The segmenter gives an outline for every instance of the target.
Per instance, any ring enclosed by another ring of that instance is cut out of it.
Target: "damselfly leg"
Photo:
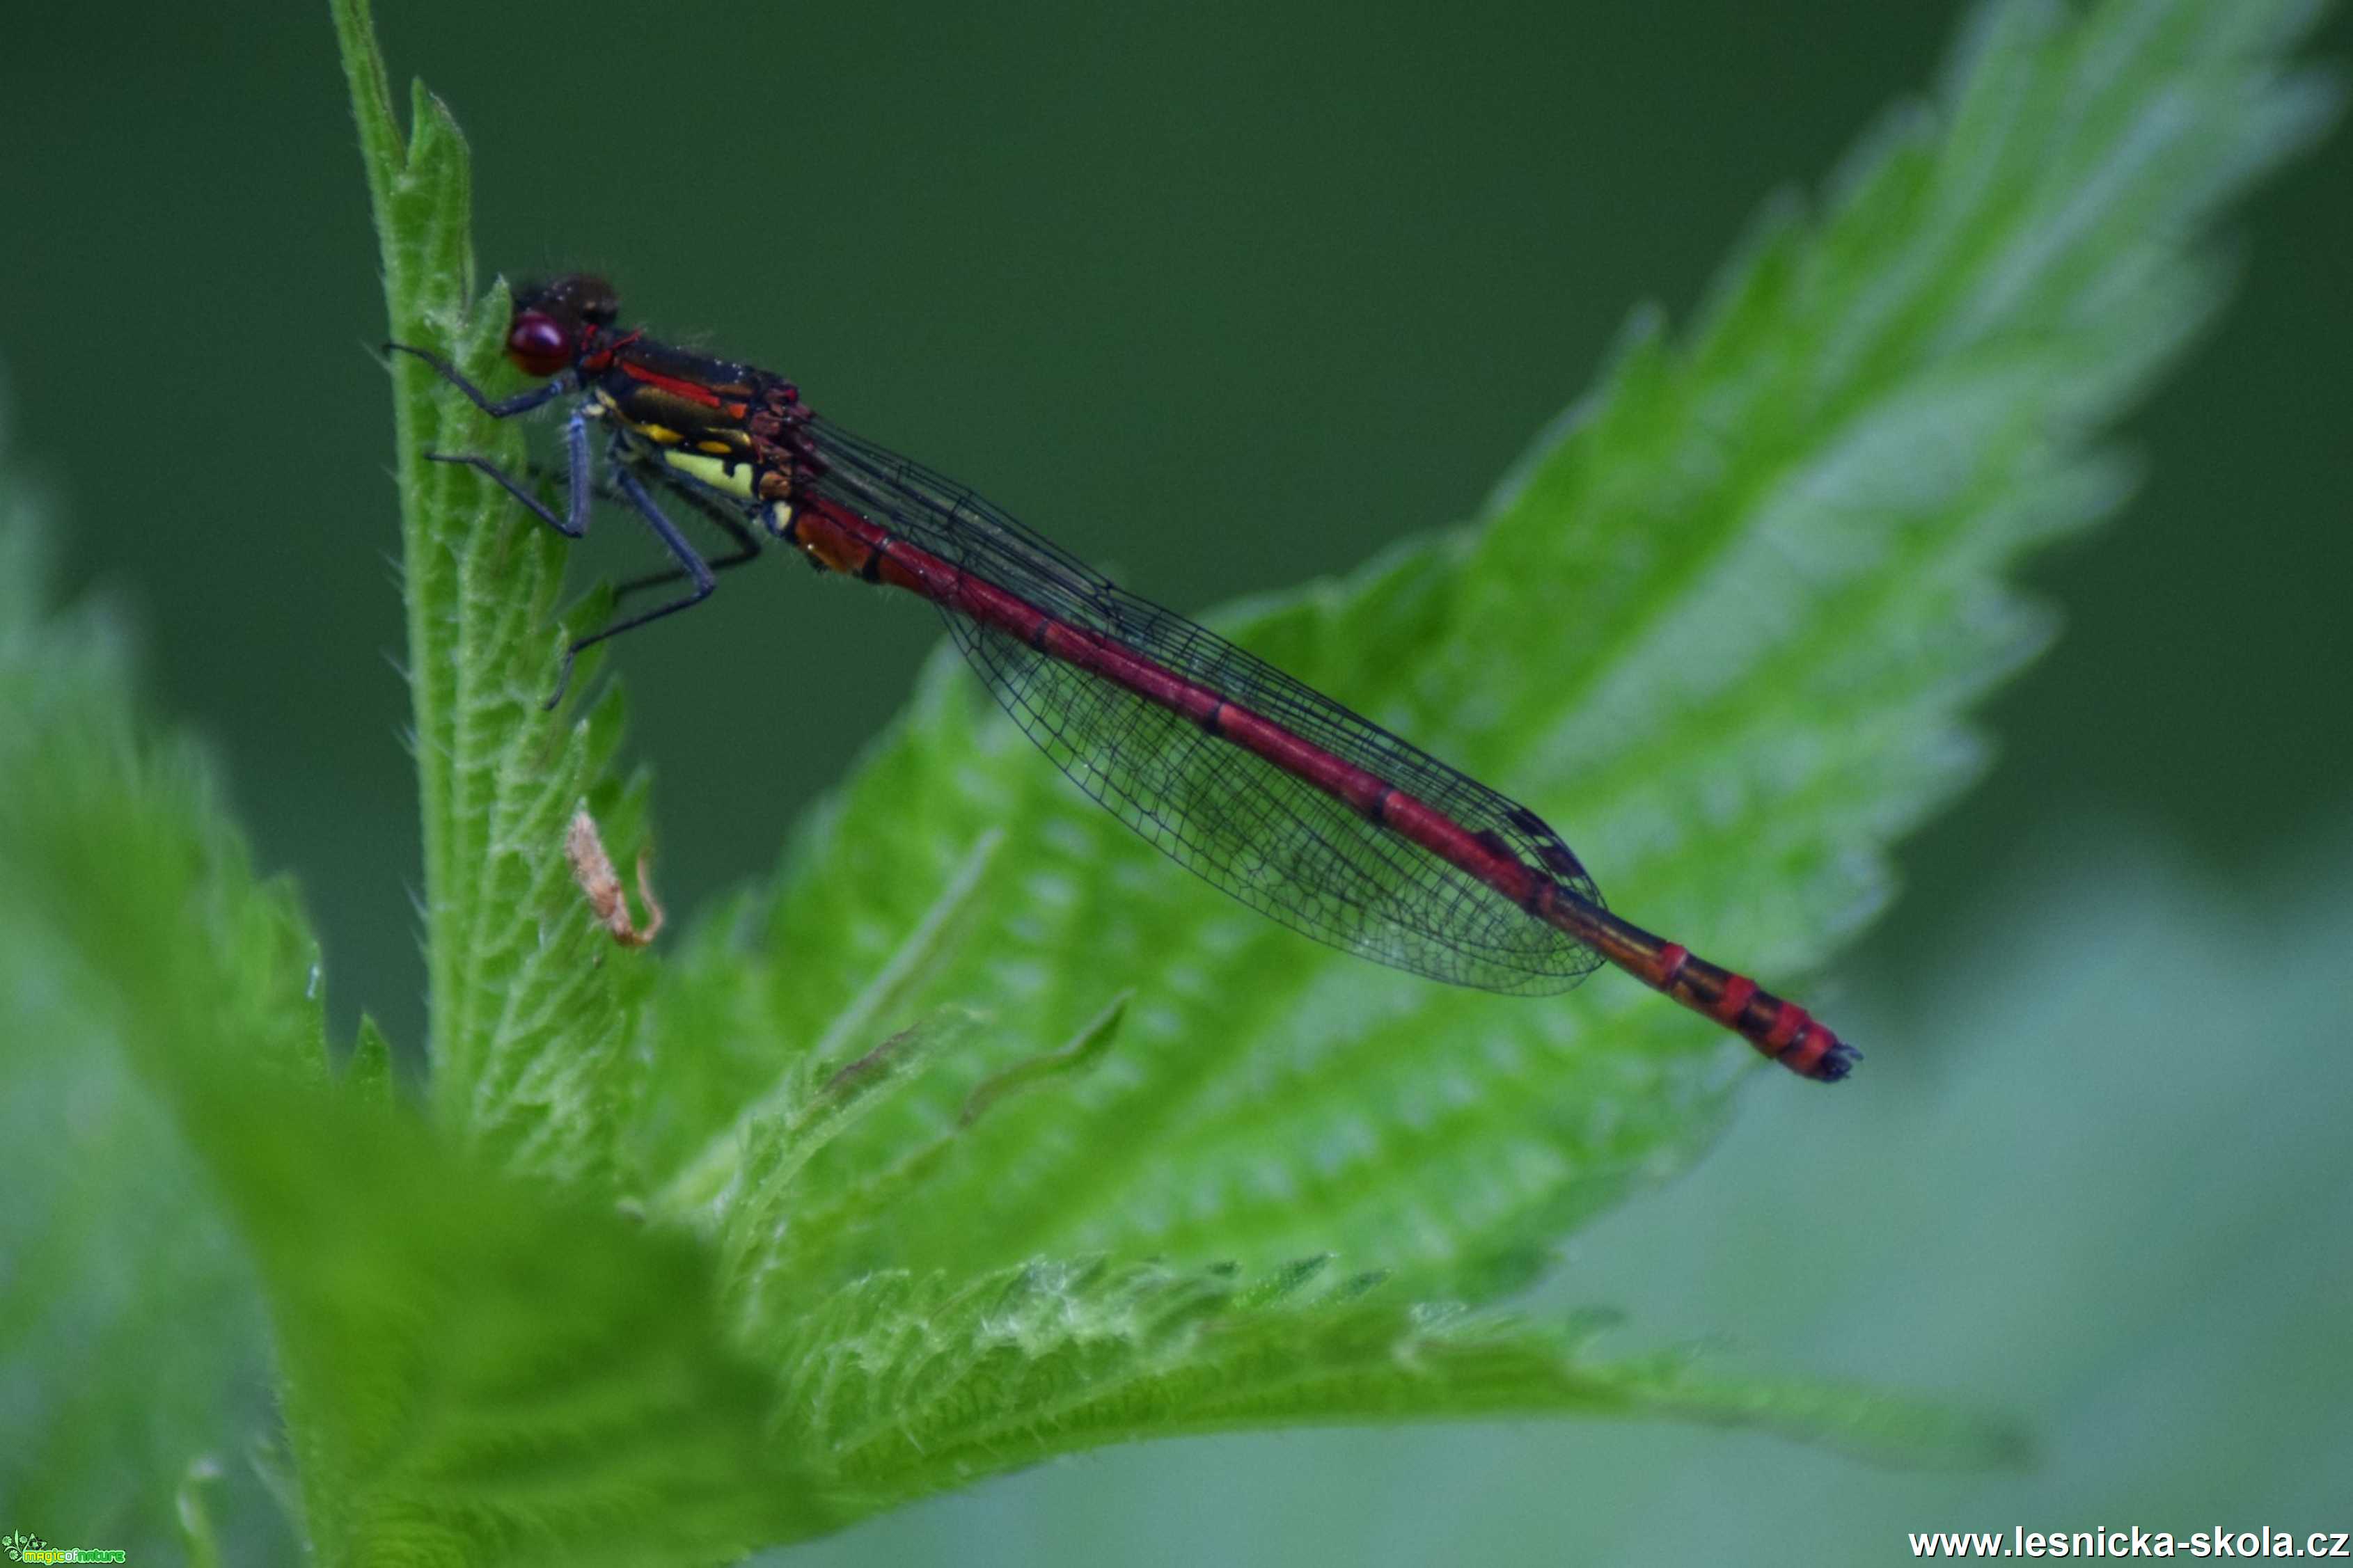
[[[670,500],[690,508],[728,536],[737,548],[725,555],[706,557],[706,564],[715,575],[760,557],[765,547],[757,532],[746,526],[735,507],[659,468],[647,468],[642,476]],[[628,579],[615,585],[614,595],[617,603],[646,589],[690,580],[690,573],[675,568]],[[533,459],[526,463],[524,472],[536,485],[563,485],[567,474],[553,466]],[[598,501],[626,504],[628,499],[609,479],[599,478],[592,491]]]
[[[487,458],[472,454],[426,453],[429,460],[474,468],[492,480],[559,535],[575,541],[586,537],[595,493],[608,487],[637,513],[679,563],[671,571],[631,580],[616,595],[680,580],[693,584],[687,594],[637,615],[624,617],[567,645],[554,689],[542,706],[552,710],[565,694],[578,654],[592,646],[700,604],[715,590],[715,570],[662,510],[620,448],[617,431],[608,450],[605,481],[600,485],[589,446],[589,405],[575,405],[565,422],[566,510],[559,516],[525,483]],[[502,419],[543,406],[565,387],[565,377],[507,399],[494,401],[443,358],[413,346],[394,343],[385,346],[421,358],[489,416]],[[739,520],[696,498],[697,508],[724,529],[739,546],[725,564],[735,565],[760,553],[757,539]],[[663,484],[673,494],[684,493],[682,485]]]

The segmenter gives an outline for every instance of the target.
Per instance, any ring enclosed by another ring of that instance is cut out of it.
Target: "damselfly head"
[[[575,273],[546,282],[522,286],[514,291],[513,311],[505,347],[509,359],[528,374],[543,377],[558,374],[591,347],[597,333],[612,325],[617,316],[617,298],[609,282],[592,275]]]

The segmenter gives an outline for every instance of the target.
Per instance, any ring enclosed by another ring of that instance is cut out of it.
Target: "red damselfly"
[[[653,341],[617,326],[617,299],[604,280],[579,274],[517,291],[504,350],[539,386],[494,401],[438,354],[405,345],[494,418],[516,416],[569,396],[563,512],[482,457],[433,455],[479,468],[561,535],[581,538],[598,494],[628,504],[676,559],[677,569],[623,584],[622,593],[681,583],[683,593],[573,643],[563,668],[586,647],[702,603],[724,571],[779,540],[820,567],[917,595],[939,608],[955,643],[1011,718],[1080,787],[1190,871],[1286,925],[1336,947],[1440,981],[1516,994],[1560,992],[1606,962],[1736,1032],[1793,1071],[1826,1082],[1845,1077],[1858,1054],[1801,1008],[1610,913],[1577,856],[1539,816],[1182,616],[1127,592],[972,492],[817,416],[783,377]],[[655,490],[705,517],[731,540],[733,552],[706,561],[661,508]],[[592,425],[607,431],[602,473],[592,454]]]

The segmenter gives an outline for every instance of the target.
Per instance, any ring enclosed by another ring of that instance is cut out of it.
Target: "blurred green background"
[[[2036,564],[2068,635],[1986,710],[2004,757],[1988,782],[1902,850],[1906,897],[1840,968],[1839,1016],[1875,1047],[1869,1074],[1835,1096],[1761,1086],[1728,1145],[1685,1181],[1580,1237],[1550,1295],[1630,1308],[1630,1342],[1729,1330],[1754,1361],[1949,1389],[2034,1415],[2047,1455],[2031,1476],[1902,1478],[1765,1440],[1660,1429],[1503,1427],[1214,1439],[1092,1457],[877,1522],[807,1554],[821,1562],[1890,1561],[1905,1528],[2353,1526],[2353,649],[2350,142],[2341,134],[2263,191],[2238,225],[2245,277],[2223,324],[2126,431],[2149,480],[2121,522]],[[473,139],[483,272],[604,268],[648,324],[792,373],[821,408],[982,489],[1154,597],[1188,608],[1351,566],[1393,538],[1467,516],[1533,432],[1579,393],[1630,306],[1655,298],[1681,319],[1767,192],[1818,183],[1889,103],[1935,79],[1959,10],[1946,4],[1350,6],[480,6],[416,0],[380,12],[396,76],[425,75]],[[297,873],[325,937],[337,1020],[367,1007],[412,1045],[422,1026],[389,436],[374,241],[323,7],[15,7],[0,67],[1,363],[10,447],[53,494],[69,579],[120,599],[140,629],[156,705],[216,746],[264,866]],[[638,754],[657,767],[660,885],[683,910],[772,863],[789,820],[872,736],[937,634],[930,615],[772,567],[730,581],[717,607],[624,644]],[[627,570],[651,546],[608,526],[583,569]],[[2337,16],[2320,52],[2353,59],[2353,25]],[[1579,845],[1607,885],[1609,846]]]

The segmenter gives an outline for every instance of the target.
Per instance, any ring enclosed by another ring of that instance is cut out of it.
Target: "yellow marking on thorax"
[[[754,468],[748,460],[742,458],[728,460],[702,452],[665,449],[659,454],[664,462],[673,468],[713,489],[746,500],[752,498]]]
[[[596,406],[588,412],[599,417],[609,416],[630,433],[652,443],[663,446],[672,446],[683,442],[684,437],[676,429],[656,423],[633,419],[624,411],[620,404],[605,389],[599,387],[595,390]]]

